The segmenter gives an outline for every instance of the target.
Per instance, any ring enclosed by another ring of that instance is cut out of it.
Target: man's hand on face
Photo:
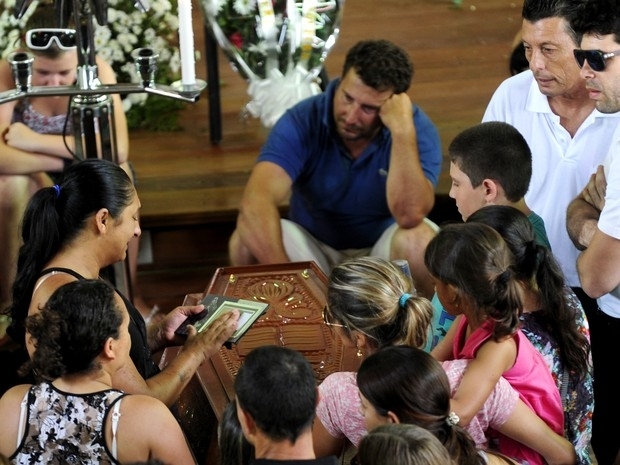
[[[392,132],[406,129],[411,127],[413,119],[412,104],[408,94],[403,92],[399,94],[394,94],[384,102],[379,111],[379,115],[383,124]]]

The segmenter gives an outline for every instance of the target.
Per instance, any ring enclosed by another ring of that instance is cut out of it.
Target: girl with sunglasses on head
[[[410,279],[392,262],[376,257],[363,257],[348,261],[334,267],[328,281],[327,302],[324,319],[344,345],[357,348],[360,361],[385,347],[402,346],[424,347],[429,330],[433,311],[430,303],[427,299],[416,296]],[[486,429],[493,427],[539,451],[551,463],[571,463],[574,458],[574,449],[570,443],[551,431],[518,397],[518,393],[501,377],[482,406],[466,427],[478,447],[487,447]],[[313,442],[317,456],[337,455],[350,443],[356,447],[366,431],[354,372],[339,372],[328,376],[319,387],[319,404],[313,430]],[[458,386],[468,362],[457,361],[443,364],[453,386]]]
[[[72,121],[68,116],[70,96],[55,96],[51,97],[29,97],[0,104],[0,200],[0,235],[3,252],[0,257],[0,311],[10,302],[10,289],[15,273],[14,267],[19,246],[18,232],[19,222],[29,198],[37,189],[54,184],[66,166],[74,161],[75,146]],[[56,30],[56,13],[54,4],[40,2],[29,18],[23,32],[21,48],[33,56],[31,85],[39,87],[73,86],[77,79],[78,57],[74,30]],[[114,113],[113,129],[116,141],[117,163],[133,178],[128,160],[129,142],[127,123],[119,94],[113,94],[112,98]],[[144,303],[136,280],[138,244],[138,239],[132,243],[130,257],[130,276],[135,304],[146,317],[151,309]],[[15,89],[16,85],[10,64],[4,59],[0,64],[0,92]],[[116,84],[116,76],[110,65],[100,58],[96,57],[98,79],[103,84]]]
[[[7,159],[0,166],[3,173],[13,174],[50,173],[53,179],[66,165],[74,160],[75,146],[71,119],[66,117],[71,96],[55,96],[51,97],[30,97],[0,104],[0,113],[4,130],[1,147]],[[21,49],[33,55],[31,86],[72,86],[77,81],[78,61],[75,30],[68,28],[61,29],[56,27],[56,7],[51,3],[40,3],[27,21],[21,37]],[[127,124],[119,95],[113,93],[114,111],[114,127],[116,136],[118,163],[129,173],[127,163],[129,146]],[[116,76],[111,66],[100,57],[96,57],[97,77],[102,84],[116,84]],[[3,91],[16,88],[10,63],[3,61],[0,65],[0,84]]]

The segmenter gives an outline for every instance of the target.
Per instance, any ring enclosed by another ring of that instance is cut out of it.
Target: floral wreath
[[[249,83],[248,93],[252,99],[245,107],[253,116],[260,117],[265,126],[272,126],[286,109],[302,99],[320,92],[317,79],[325,58],[338,36],[344,0],[201,0],[204,14],[217,40],[233,66]]]
[[[111,65],[117,76],[119,83],[140,82],[131,53],[135,48],[150,47],[159,54],[158,69],[156,79],[158,83],[169,84],[179,78],[180,58],[177,43],[178,18],[176,8],[169,0],[157,0],[152,2],[148,11],[143,12],[136,8],[134,0],[108,0],[108,22],[106,26],[95,25],[95,47],[97,54]],[[177,100],[141,93],[133,93],[123,97],[123,109],[126,114],[129,128],[140,128],[162,131],[179,129],[177,120],[179,111],[185,104]],[[33,2],[26,13],[19,20],[14,17],[15,0],[0,0],[0,48],[4,60],[19,44],[21,34],[28,19],[36,7],[37,1]]]

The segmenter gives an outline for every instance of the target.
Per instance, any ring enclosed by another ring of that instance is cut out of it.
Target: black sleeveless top
[[[130,301],[117,290],[117,294],[122,298],[128,312],[130,319],[128,330],[130,335],[131,341],[130,357],[139,372],[144,379],[148,379],[160,372],[159,368],[153,360],[147,341],[146,325],[141,314]],[[39,278],[52,272],[61,272],[69,274],[80,280],[84,280],[85,278],[73,270],[65,268],[56,268],[52,267],[41,271]]]

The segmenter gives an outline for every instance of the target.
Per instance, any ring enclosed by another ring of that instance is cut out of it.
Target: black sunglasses
[[[33,50],[44,50],[50,47],[53,41],[62,50],[70,50],[76,48],[76,31],[72,29],[49,28],[45,29],[32,29],[26,32],[26,43],[29,48]]]
[[[592,70],[599,72],[604,71],[606,67],[606,61],[620,54],[620,49],[613,52],[603,52],[599,50],[592,50],[574,49],[573,52],[579,67],[582,68],[586,60]]]

